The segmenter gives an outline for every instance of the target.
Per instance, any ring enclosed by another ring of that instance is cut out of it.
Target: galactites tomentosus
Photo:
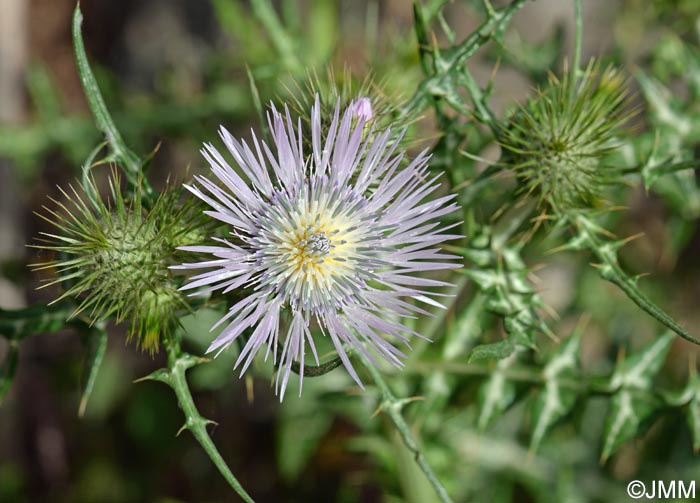
[[[278,365],[276,388],[283,397],[294,361],[300,363],[300,393],[307,347],[319,365],[312,329],[315,325],[330,339],[350,375],[362,385],[347,355],[353,349],[375,363],[373,354],[400,368],[405,355],[395,344],[410,346],[410,337],[420,335],[403,324],[404,319],[427,313],[419,303],[440,307],[431,288],[450,284],[417,274],[459,267],[456,256],[441,253],[439,243],[462,237],[446,232],[460,224],[441,222],[441,218],[458,210],[454,193],[430,199],[439,186],[438,177],[429,173],[426,151],[402,168],[403,152],[397,150],[398,140],[389,128],[376,135],[357,111],[357,102],[351,101],[344,110],[337,106],[330,122],[324,129],[321,117],[322,106],[318,97],[310,112],[310,138],[305,143],[303,131],[289,113],[272,110],[268,120],[273,142],[268,145],[252,136],[252,145],[236,139],[223,127],[219,134],[243,176],[209,143],[202,151],[218,183],[204,177],[196,177],[198,184],[187,188],[213,208],[206,214],[230,226],[229,239],[215,238],[217,245],[186,246],[186,250],[207,255],[203,262],[182,264],[181,269],[209,269],[193,277],[183,289],[239,291],[244,295],[215,326],[227,325],[210,346],[209,351],[223,351],[242,336],[247,338],[235,364],[244,373],[257,353],[263,351]]]
[[[619,181],[620,172],[608,163],[610,155],[618,145],[616,139],[624,130],[623,126],[634,112],[629,106],[626,78],[612,65],[601,72],[599,63],[592,61],[577,79],[567,69],[561,78],[551,75],[546,86],[538,91],[538,95],[520,107],[503,127],[499,140],[506,154],[507,164],[514,172],[525,193],[537,197],[541,204],[557,213],[568,209],[600,206],[604,188]]]
[[[178,247],[200,241],[206,233],[199,211],[195,210],[191,201],[181,203],[177,192],[171,187],[165,190],[149,211],[142,207],[140,188],[136,190],[132,200],[127,201],[120,191],[119,177],[113,172],[109,180],[110,196],[105,203],[100,199],[94,179],[90,179],[80,191],[71,186],[69,192],[60,189],[66,201],[51,200],[57,207],[56,211],[43,206],[45,214],[38,214],[57,229],[57,233],[41,233],[42,237],[33,247],[55,253],[58,258],[42,263],[33,264],[34,270],[55,270],[57,278],[48,280],[41,288],[59,283],[66,289],[54,302],[69,298],[75,299],[77,306],[71,316],[85,315],[92,322],[114,317],[117,322],[129,321],[128,338],[136,338],[139,347],[151,353],[157,351],[161,337],[170,334],[178,325],[178,313],[189,308],[173,279],[168,267],[183,256]]]

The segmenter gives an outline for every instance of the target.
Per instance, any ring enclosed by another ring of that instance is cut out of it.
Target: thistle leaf
[[[462,273],[466,275],[477,284],[483,297],[484,309],[502,318],[504,327],[509,336],[507,341],[476,347],[470,355],[470,360],[489,358],[504,358],[510,355],[515,347],[536,348],[535,338],[538,333],[549,333],[549,329],[539,316],[536,307],[544,307],[544,304],[527,277],[531,272],[521,257],[522,244],[508,244],[508,240],[517,230],[529,212],[515,207],[516,223],[510,223],[502,228],[484,226],[474,233],[469,248],[459,249],[462,255],[475,263],[474,267],[462,269]]]
[[[53,305],[35,305],[25,308],[11,311],[0,309],[0,333],[8,339],[9,345],[8,353],[0,368],[0,403],[7,392],[14,377],[18,359],[18,345],[19,341],[29,336],[40,333],[55,332],[68,325],[73,307],[65,303],[60,303]],[[74,320],[70,324],[82,323]]]
[[[55,332],[66,326],[74,307],[66,303],[58,303],[53,305],[44,305],[38,304],[25,308],[11,311],[0,308],[0,333],[4,335],[9,339],[18,341],[35,334]]]
[[[265,120],[265,114],[256,81],[252,71],[246,66],[246,71],[248,79],[251,96],[253,100],[253,104],[260,123],[263,130],[264,139],[269,142],[271,138],[268,124]],[[226,2],[227,5],[231,5],[231,2]]]
[[[477,426],[479,430],[483,431],[497,419],[502,416],[505,412],[514,402],[516,395],[516,391],[515,384],[507,378],[506,371],[510,367],[517,361],[517,352],[506,358],[499,360],[494,371],[479,390],[478,399],[479,414],[477,422]]]
[[[696,454],[700,449],[700,377],[695,369],[691,367],[691,374],[687,384],[682,390],[663,394],[666,404],[672,407],[680,407],[687,405],[685,412],[686,419],[691,432],[693,443],[693,449]]]
[[[671,91],[659,82],[640,71],[638,71],[635,75],[644,96],[650,108],[650,112],[656,123],[665,127],[673,131],[676,135],[685,136],[690,132],[692,125],[688,117],[679,111],[674,110],[669,101],[670,96],[672,95]]]
[[[603,436],[604,440],[601,461],[605,461],[625,442],[637,435],[644,423],[662,403],[652,393],[652,379],[660,369],[669,350],[674,337],[669,331],[653,341],[640,351],[619,364],[611,379],[610,384],[611,389],[617,390],[612,400],[610,410],[606,418]]]
[[[629,388],[645,390],[651,389],[652,383],[652,377],[660,370],[667,355],[674,337],[670,332],[666,332],[646,346],[640,351],[631,356],[618,365],[611,379],[611,386],[613,389],[622,388]]]
[[[697,111],[695,86],[689,85],[689,96],[681,98],[686,93],[673,92],[662,83],[638,70],[635,75],[648,106],[650,122],[654,130],[642,144],[640,157],[645,159],[641,166],[641,174],[646,190],[652,188],[679,214],[685,219],[694,221],[700,213],[700,188],[694,172],[698,162],[693,159],[692,148],[700,137],[700,129],[697,125],[700,117]],[[673,60],[684,68],[688,62],[697,72],[697,55],[687,51],[685,54],[677,54]],[[687,75],[692,71],[686,68],[678,74]]]
[[[498,342],[490,344],[483,344],[476,347],[469,353],[468,363],[470,363],[481,360],[490,359],[500,360],[511,356],[515,348],[513,343],[509,338]]]
[[[49,72],[45,64],[38,63],[34,63],[28,70],[26,79],[27,87],[36,111],[43,121],[47,123],[54,122],[60,118],[61,112],[60,98],[58,93],[58,89]]]
[[[79,417],[83,417],[85,413],[88,401],[92,393],[97,377],[98,372],[100,368],[105,355],[108,341],[107,332],[104,327],[104,323],[101,322],[92,326],[85,332],[84,339],[84,344],[86,347],[86,354],[83,371],[82,386],[83,391],[81,397],[78,413]]]
[[[443,349],[443,356],[445,360],[452,360],[473,346],[474,343],[483,332],[482,321],[485,296],[479,292],[471,301],[468,307],[463,310],[457,317],[452,328],[445,335],[445,341]]]
[[[133,187],[142,187],[144,195],[153,200],[155,196],[152,188],[142,177],[142,163],[138,156],[126,145],[107,108],[88,60],[82,36],[81,29],[83,18],[79,3],[74,10],[72,30],[74,49],[80,80],[98,129],[103,132],[114,158],[123,168],[127,178]]]
[[[624,443],[637,435],[644,421],[649,418],[659,405],[658,401],[654,400],[651,394],[636,394],[624,388],[613,397],[610,410],[606,418],[603,435],[604,441],[601,458],[601,462],[606,462],[609,457]]]
[[[692,398],[688,404],[686,415],[687,421],[690,428],[693,441],[693,449],[696,454],[700,451],[700,379],[696,373],[689,383],[689,387],[691,387],[693,392]]]
[[[560,380],[574,378],[579,374],[579,357],[581,346],[581,334],[580,330],[564,341],[542,371],[545,382],[544,390],[540,392],[536,398],[534,406],[532,437],[530,447],[533,452],[537,450],[545,436],[554,425],[571,411],[579,394],[574,389],[561,387]]]

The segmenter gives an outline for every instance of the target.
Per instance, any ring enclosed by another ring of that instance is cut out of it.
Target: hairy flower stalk
[[[58,234],[42,233],[44,242],[34,247],[56,253],[56,259],[34,265],[35,270],[51,269],[57,271],[58,277],[42,286],[61,284],[67,289],[54,302],[74,297],[78,304],[72,316],[84,314],[93,322],[114,316],[117,322],[129,321],[129,337],[135,337],[142,348],[151,352],[157,351],[161,336],[169,334],[178,324],[177,312],[188,308],[167,267],[172,264],[178,247],[201,239],[201,217],[197,215],[191,203],[180,205],[177,194],[171,191],[164,192],[151,210],[145,211],[140,204],[141,196],[138,190],[132,202],[128,203],[120,192],[118,178],[113,175],[110,179],[110,203],[106,204],[98,198],[94,180],[89,180],[89,186],[82,189],[91,196],[86,198],[71,186],[71,194],[61,191],[68,204],[53,200],[59,211],[44,208],[48,215],[40,215],[59,230]]]
[[[212,258],[200,263],[183,264],[180,269],[212,269],[193,277],[183,289],[231,290],[242,289],[247,293],[216,325],[229,324],[210,346],[209,351],[223,350],[250,328],[250,334],[235,364],[244,373],[262,347],[266,345],[265,358],[271,353],[279,369],[275,387],[283,398],[293,361],[300,363],[300,394],[307,345],[319,365],[312,329],[317,325],[322,334],[329,337],[345,367],[356,382],[362,384],[349,359],[347,350],[357,350],[376,364],[372,353],[399,367],[405,354],[392,343],[409,344],[410,336],[420,335],[404,326],[400,319],[428,313],[413,300],[440,307],[429,288],[447,286],[445,282],[414,275],[420,272],[454,268],[456,256],[441,253],[438,243],[461,236],[445,233],[457,224],[442,225],[438,219],[458,209],[452,194],[425,201],[438,188],[437,177],[429,175],[425,151],[403,169],[399,168],[404,154],[397,151],[398,140],[388,128],[379,134],[365,134],[367,113],[355,113],[365,106],[351,101],[344,111],[338,105],[325,135],[321,119],[321,106],[317,97],[311,113],[311,152],[306,153],[300,118],[296,127],[287,108],[283,115],[273,108],[268,117],[274,145],[262,144],[254,135],[252,149],[245,141],[237,141],[223,127],[219,134],[248,182],[236,172],[210,143],[202,151],[220,185],[198,176],[199,186],[186,187],[213,208],[206,214],[231,226],[230,239],[217,239],[219,246],[188,246],[184,250],[209,254]]]
[[[604,188],[619,181],[620,172],[608,163],[610,155],[619,144],[616,140],[633,111],[629,109],[625,78],[612,66],[601,72],[597,63],[593,61],[578,79],[568,70],[560,80],[552,75],[547,86],[539,92],[537,97],[518,109],[511,120],[503,130],[500,139],[502,147],[509,153],[509,166],[514,170],[526,193],[535,195],[543,203],[557,213],[572,208],[599,206]]]

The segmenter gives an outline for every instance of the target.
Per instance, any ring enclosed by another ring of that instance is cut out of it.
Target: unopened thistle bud
[[[370,98],[366,97],[361,97],[353,106],[352,111],[355,117],[359,118],[366,122],[370,121],[373,116],[372,111],[372,107]]]
[[[616,139],[623,130],[623,125],[632,114],[628,106],[628,97],[625,78],[612,66],[600,72],[598,63],[592,62],[578,79],[566,70],[561,80],[551,74],[547,87],[538,91],[538,95],[519,108],[503,130],[500,139],[502,147],[505,151],[508,165],[515,173],[525,192],[536,196],[542,204],[557,212],[573,208],[599,206],[604,188],[619,181],[619,172],[609,164],[610,155],[618,145]]]
[[[311,109],[318,97],[320,105],[317,112],[319,116],[318,121],[324,125],[323,133],[327,135],[329,125],[333,123],[337,109],[344,110],[351,106],[355,124],[361,120],[365,125],[366,133],[378,134],[388,129],[394,132],[394,139],[398,139],[398,134],[414,121],[400,119],[401,99],[386,93],[381,82],[375,82],[370,75],[363,80],[358,80],[347,70],[337,75],[332,69],[328,69],[324,77],[319,77],[318,73],[310,73],[305,81],[301,82],[294,81],[280,100],[289,104],[291,110],[301,117],[305,140],[310,137],[312,118],[308,116],[308,110]],[[400,140],[400,148],[405,149],[409,139],[404,135]],[[307,150],[311,150],[314,146],[306,144]]]
[[[70,193],[61,191],[68,203],[52,200],[60,208],[56,211],[44,207],[47,214],[39,215],[57,228],[57,233],[42,233],[42,243],[33,247],[57,253],[56,259],[34,265],[35,270],[54,269],[59,277],[47,282],[44,286],[61,283],[66,290],[54,302],[69,298],[75,299],[77,306],[72,316],[83,315],[93,322],[114,317],[117,322],[129,321],[129,337],[135,337],[140,347],[152,353],[158,349],[160,337],[167,334],[177,326],[177,312],[188,308],[174,281],[168,268],[180,253],[176,248],[202,239],[191,203],[181,206],[175,192],[166,191],[148,212],[142,207],[138,189],[132,202],[126,201],[120,191],[118,179],[114,176],[110,180],[110,201],[106,203],[99,199],[93,179],[81,192],[71,187]]]

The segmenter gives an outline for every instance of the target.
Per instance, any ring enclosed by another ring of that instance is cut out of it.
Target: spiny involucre
[[[372,135],[371,113],[357,114],[354,101],[342,111],[338,105],[328,129],[322,125],[318,98],[311,110],[311,152],[305,152],[300,118],[295,124],[287,107],[284,114],[273,108],[268,118],[273,141],[269,146],[252,135],[252,145],[235,139],[222,127],[220,136],[247,181],[237,173],[210,143],[202,151],[220,185],[199,175],[199,186],[186,187],[213,208],[205,213],[231,226],[229,239],[215,238],[219,246],[190,246],[183,249],[212,255],[210,260],[179,266],[185,269],[211,269],[192,277],[184,289],[204,288],[203,292],[243,290],[245,294],[215,326],[229,323],[209,347],[209,351],[226,349],[249,328],[251,332],[235,364],[244,374],[257,352],[266,345],[265,358],[271,353],[278,368],[276,387],[282,399],[294,360],[300,363],[300,394],[307,346],[319,364],[313,333],[314,326],[330,338],[342,362],[359,386],[363,386],[347,355],[350,350],[359,352],[375,363],[372,352],[400,368],[405,354],[389,340],[409,345],[410,337],[420,335],[402,324],[402,319],[428,313],[413,301],[440,307],[429,288],[450,286],[445,282],[414,275],[423,272],[460,267],[452,261],[458,257],[442,253],[437,244],[461,236],[446,233],[459,223],[442,224],[440,218],[457,210],[453,194],[426,201],[438,188],[437,177],[428,173],[428,157],[424,151],[402,170],[403,152],[397,152],[398,138],[388,129]]]
[[[161,337],[170,336],[178,325],[178,315],[189,308],[182,293],[178,291],[168,267],[182,254],[176,248],[200,240],[199,234],[208,224],[195,210],[192,201],[180,205],[178,194],[168,188],[148,211],[142,206],[140,187],[136,190],[131,201],[127,201],[121,193],[118,175],[114,171],[109,179],[110,195],[108,202],[100,200],[94,180],[90,178],[80,192],[72,187],[70,193],[60,190],[66,202],[52,200],[59,210],[44,208],[46,214],[39,215],[57,229],[58,233],[42,233],[41,243],[33,247],[56,253],[56,258],[43,263],[34,264],[34,270],[55,270],[58,276],[42,286],[61,284],[66,289],[54,302],[72,298],[77,304],[72,316],[85,315],[91,323],[114,317],[117,322],[129,321],[129,337],[135,337],[139,346],[152,353],[157,351]]]
[[[630,107],[626,81],[620,71],[611,66],[602,71],[598,63],[593,60],[578,78],[571,71],[565,71],[561,79],[551,75],[549,81],[536,97],[520,107],[503,129],[500,140],[502,146],[508,154],[508,164],[514,171],[522,185],[524,191],[537,197],[539,201],[555,212],[561,212],[574,208],[599,206],[604,187],[619,182],[620,173],[609,162],[610,155],[619,145],[618,137],[624,130],[623,126],[634,112]]]

